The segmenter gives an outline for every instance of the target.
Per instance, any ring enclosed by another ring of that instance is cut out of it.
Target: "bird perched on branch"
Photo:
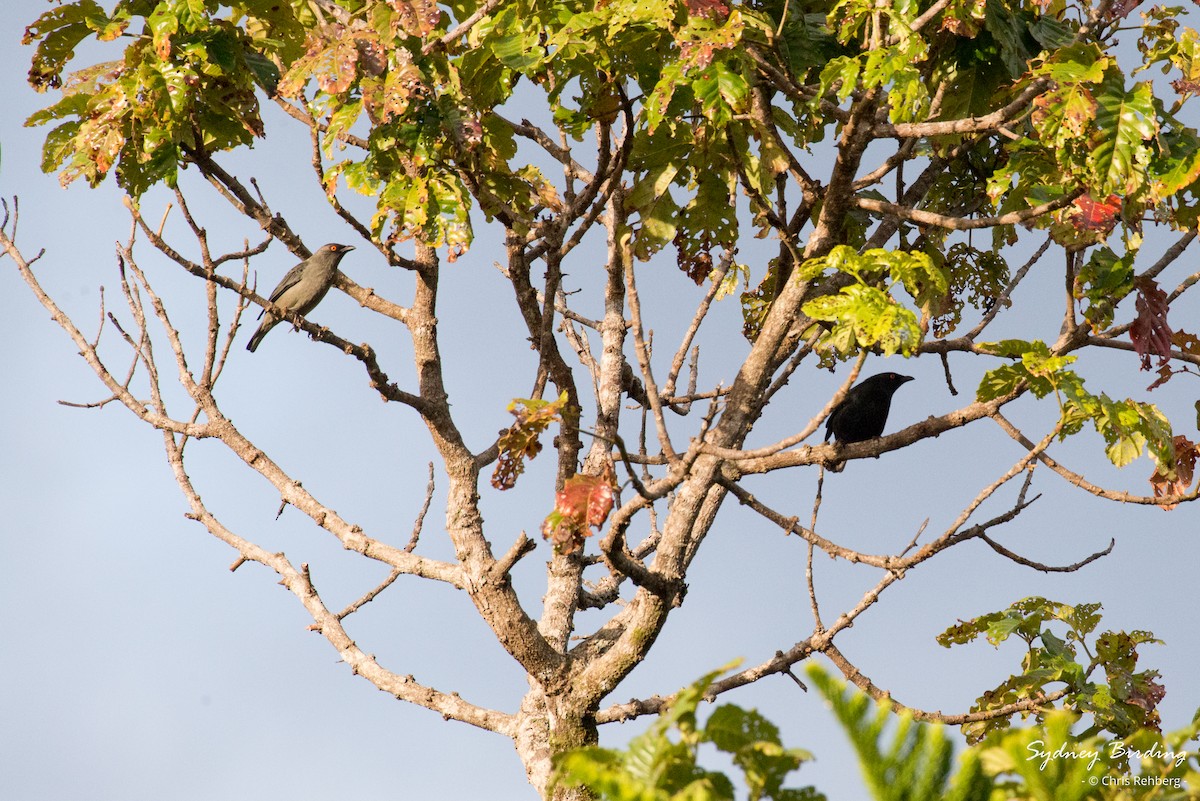
[[[333,243],[322,246],[317,252],[294,267],[286,274],[268,298],[283,308],[305,316],[318,305],[331,287],[337,272],[339,261],[355,247]],[[247,343],[247,350],[254,352],[267,333],[280,322],[281,318],[264,309],[259,318],[265,318]]]
[[[829,440],[831,435],[840,443],[860,442],[880,436],[883,432],[890,409],[892,397],[899,387],[914,378],[892,372],[872,376],[862,381],[849,390],[845,397],[830,413],[826,425],[825,441]]]

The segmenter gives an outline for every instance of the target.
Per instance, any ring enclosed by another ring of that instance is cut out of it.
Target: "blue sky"
[[[9,332],[0,348],[9,388],[0,398],[0,503],[0,601],[11,623],[0,657],[0,797],[14,801],[78,798],[111,801],[352,797],[533,799],[509,741],[393,700],[349,672],[273,574],[252,564],[230,574],[234,553],[183,516],[187,508],[166,466],[160,437],[116,404],[85,411],[56,403],[101,401],[102,387],[6,260],[0,260],[0,297]],[[1169,692],[1161,709],[1167,729],[1184,725],[1199,705],[1200,630],[1192,618],[1196,566],[1200,564],[1196,509],[1131,508],[1092,498],[1041,470],[1033,485],[1044,497],[996,537],[1030,559],[1070,564],[1118,539],[1114,553],[1076,574],[1048,576],[1018,567],[974,542],[952,549],[895,586],[838,644],[874,681],[915,706],[957,713],[1018,667],[1017,646],[939,648],[932,637],[955,622],[1036,594],[1071,603],[1101,601],[1108,629],[1151,629],[1167,644],[1142,648],[1142,664],[1160,669]],[[431,448],[415,415],[380,403],[355,365],[280,326],[254,355],[245,352],[243,330],[222,385],[224,408],[243,430],[339,512],[404,544],[423,497]],[[671,691],[736,656],[758,664],[810,632],[801,543],[729,503],[695,563],[686,604],[673,616],[650,658],[613,694],[612,702]],[[39,171],[41,130],[21,127],[27,115],[53,99],[33,93],[23,81],[30,52],[18,45],[22,30],[47,4],[19,0],[0,23],[4,115],[0,120],[0,196],[21,196],[19,243],[28,256],[45,247],[37,275],[87,333],[97,328],[101,285],[110,309],[120,303],[113,244],[128,237],[130,222],[113,185],[65,188]],[[878,459],[856,462],[826,481],[821,531],[851,547],[876,553],[901,550],[928,517],[931,536],[1022,454],[995,426],[985,421]],[[464,594],[402,579],[351,626],[354,637],[389,668],[485,705],[513,712],[525,687],[523,674],[491,639]],[[471,447],[478,449],[507,424],[507,399],[527,394],[532,356],[515,321],[511,292],[492,265],[494,241],[482,236],[469,257],[445,271],[441,324],[450,393]],[[349,602],[387,573],[351,558],[291,508],[277,520],[278,499],[269,486],[212,445],[196,443],[192,470],[205,498],[245,535],[312,565],[321,590]],[[353,279],[405,304],[412,288],[341,225],[306,172],[307,136],[273,113],[266,143],[222,162],[243,175],[256,175],[276,208],[300,227],[310,249],[332,240],[360,246],[341,266]],[[818,755],[795,777],[839,799],[864,797],[830,713],[784,677],[773,677],[721,699],[761,710],[783,728],[785,742]],[[864,375],[890,368],[918,377],[896,396],[889,431],[966,404],[984,365],[952,360],[959,397],[950,396],[936,358],[869,362]],[[1106,354],[1080,361],[1085,374],[1111,395],[1155,401],[1194,439],[1196,382],[1185,375],[1149,396],[1132,354]],[[1021,288],[996,334],[1054,339],[1060,316],[1061,256],[1051,256]],[[810,369],[794,378],[748,444],[764,445],[795,431],[821,408],[845,372],[833,376]],[[536,483],[552,465],[544,457],[510,498],[488,490],[483,506],[495,547],[537,527],[551,501]],[[354,339],[382,343],[404,383],[404,337],[335,291],[312,316]],[[1052,452],[1096,483],[1145,492],[1148,460],[1117,472],[1104,460],[1100,438],[1090,431]],[[727,300],[702,343],[704,378],[729,381],[745,348],[737,305]],[[144,249],[142,259],[192,342],[202,334],[199,285]],[[661,342],[676,340],[687,318],[671,311],[672,301],[697,292],[667,265],[642,282]],[[183,182],[216,247],[230,249],[259,236],[188,175]],[[818,557],[817,577],[827,618],[856,601],[878,574]],[[746,484],[764,500],[807,518],[816,471],[793,471]],[[548,547],[543,543],[515,572],[518,585],[535,606]],[[1011,413],[1036,440],[1053,421],[1054,410],[1026,398]],[[419,548],[442,559],[451,557],[436,500]],[[278,243],[254,266],[270,286],[295,260]],[[642,724],[614,724],[603,729],[604,743],[620,743]],[[1196,317],[1193,303],[1171,309],[1184,328]],[[167,197],[153,192],[143,205],[156,220]],[[985,507],[993,513],[1011,502],[1015,486]],[[1190,269],[1179,263],[1162,280],[1169,287]],[[177,213],[166,231],[186,243]],[[1155,257],[1170,243],[1151,239],[1145,249]],[[741,258],[766,257],[752,243]]]

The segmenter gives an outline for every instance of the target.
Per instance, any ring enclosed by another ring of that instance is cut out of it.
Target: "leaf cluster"
[[[584,539],[591,534],[591,529],[601,527],[614,506],[616,479],[610,462],[599,475],[588,475],[578,474],[565,479],[562,489],[555,493],[555,506],[543,523],[542,529],[544,537],[552,542],[559,553],[571,553],[582,548]]]
[[[1083,798],[1128,801],[1198,797],[1185,787],[1200,784],[1200,752],[1193,746],[1200,731],[1200,713],[1184,728],[1167,734],[1150,728],[1133,729],[1115,738],[1093,731],[1076,732],[1079,715],[1069,710],[1048,710],[1033,726],[992,731],[955,756],[955,744],[944,725],[917,722],[908,710],[895,711],[890,701],[875,701],[811,663],[806,674],[833,712],[854,749],[869,795],[878,801],[1076,801]],[[733,782],[723,773],[705,770],[696,763],[696,744],[710,742],[733,757],[734,764],[743,770],[748,799],[819,799],[825,797],[811,787],[800,790],[779,789],[764,776],[781,776],[812,755],[795,749],[782,749],[776,726],[757,712],[726,704],[714,711],[702,729],[697,726],[696,707],[718,670],[678,693],[664,717],[674,721],[634,738],[625,750],[586,748],[565,753],[556,762],[555,781],[564,786],[586,787],[605,801],[725,800],[734,798]],[[777,760],[780,771],[762,770],[771,763],[756,764],[757,754],[778,749],[787,756]]]
[[[811,319],[829,324],[821,345],[843,356],[856,353],[861,349],[877,348],[885,355],[900,354],[912,356],[921,342],[923,334],[917,313],[899,301],[892,292],[902,288],[917,306],[926,312],[942,305],[949,287],[947,272],[940,268],[926,253],[871,249],[861,253],[848,246],[836,246],[824,257],[807,260],[795,272],[796,281],[812,281],[834,274],[843,274],[853,281],[834,294],[825,295],[808,302],[803,310]]]
[[[135,198],[160,182],[174,187],[184,150],[218,151],[249,144],[264,133],[256,89],[272,92],[279,70],[255,48],[251,34],[232,20],[212,18],[218,4],[209,0],[174,0],[155,4],[146,0],[123,0],[108,14],[93,0],[82,0],[51,9],[26,29],[24,43],[38,42],[28,79],[38,89],[63,87],[63,99],[30,117],[26,125],[57,123],[47,136],[41,165],[46,172],[60,170],[63,185],[82,178],[94,187],[115,167],[119,185]],[[77,46],[92,35],[104,43],[128,35],[140,18],[141,33],[133,35],[120,60],[101,64],[71,76],[64,85],[63,73]]]
[[[508,405],[508,410],[515,418],[514,423],[506,430],[502,432],[498,441],[499,454],[491,482],[496,489],[505,490],[513,488],[519,476],[523,473],[526,460],[533,460],[542,449],[540,437],[543,432],[556,422],[561,422],[568,409],[568,397],[565,390],[557,399],[550,401],[539,399],[515,399]]]
[[[1006,395],[1026,386],[1038,398],[1055,393],[1061,412],[1060,440],[1077,433],[1089,421],[1106,442],[1106,455],[1115,466],[1124,467],[1148,450],[1157,465],[1174,464],[1175,458],[1170,422],[1155,405],[1132,400],[1114,400],[1105,394],[1094,394],[1086,389],[1084,379],[1076,372],[1066,368],[1077,359],[1072,355],[1055,355],[1042,341],[1005,340],[980,345],[987,352],[1012,359],[1010,363],[992,369],[985,374],[977,391],[977,399],[987,401]]]
[[[1086,737],[1104,731],[1123,738],[1142,728],[1159,729],[1157,706],[1164,694],[1157,670],[1137,670],[1138,645],[1160,642],[1149,631],[1095,633],[1101,619],[1099,603],[1069,605],[1031,596],[1001,610],[958,623],[938,636],[937,641],[946,648],[983,638],[996,646],[1014,636],[1025,643],[1027,650],[1022,660],[1022,671],[980,696],[971,711],[991,711],[1021,701],[1044,698],[1059,684],[1068,692],[1063,703],[1076,712],[1093,716]],[[1010,727],[1009,717],[1003,716],[967,724],[963,727],[969,742],[977,743],[990,733]]]

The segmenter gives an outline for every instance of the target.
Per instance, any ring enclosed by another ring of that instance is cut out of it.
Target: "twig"
[[[744,450],[725,448],[709,444],[704,445],[704,451],[727,459],[760,459],[774,455],[803,441],[813,434],[828,417],[831,412],[844,399],[859,375],[869,352],[864,350],[858,356],[849,374],[832,397],[817,415],[813,417],[801,431],[768,446],[750,450]]]
[[[708,290],[698,306],[696,311],[675,355],[666,381],[663,386],[662,391],[665,396],[674,395],[677,378],[682,368],[684,361],[720,287],[731,266],[735,252],[731,250],[726,250],[717,266],[710,277]],[[695,392],[692,386],[689,392]]]
[[[415,520],[410,540],[403,550],[410,553],[414,550],[418,542],[423,526],[424,519],[430,507],[435,488],[435,480],[434,465],[431,461],[428,466],[429,476],[424,502]]]
[[[504,580],[519,560],[536,548],[536,542],[528,537],[526,533],[522,531],[515,542],[506,553],[491,566],[489,572],[494,580]]]
[[[379,585],[335,615],[339,621],[356,612],[362,607],[373,600],[393,583],[404,573],[398,569],[393,569],[387,578]]]
[[[428,55],[438,48],[447,48],[454,42],[464,36],[484,17],[499,6],[505,0],[488,0],[476,10],[476,11],[440,38],[425,44],[422,49],[422,55]]]
[[[625,275],[626,288],[635,345],[635,351],[641,371],[642,378],[651,408],[661,449],[669,461],[676,459],[677,454],[671,443],[662,408],[662,396],[655,381],[650,362],[650,355],[643,329],[640,300],[636,282],[634,265],[630,261],[629,248],[622,243],[617,246],[616,258],[620,259]]]
[[[1060,572],[1064,573],[1075,572],[1087,565],[1111,553],[1115,546],[1115,538],[1110,539],[1110,544],[1104,549],[1094,553],[1082,560],[1073,564],[1065,566],[1050,566],[1023,557],[1013,552],[996,542],[985,534],[981,533],[979,537],[998,553],[1021,565],[1035,569],[1042,572]]]

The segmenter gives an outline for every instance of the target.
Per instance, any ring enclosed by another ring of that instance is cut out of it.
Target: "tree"
[[[1200,343],[1167,317],[1196,280],[1184,274],[1170,292],[1160,287],[1195,237],[1200,145],[1178,117],[1197,85],[1196,37],[1173,9],[1151,9],[1135,24],[1132,3],[806,3],[462,2],[441,7],[427,0],[119,1],[112,10],[81,0],[47,11],[26,32],[35,49],[29,81],[63,96],[29,122],[50,125],[42,168],[97,185],[112,173],[127,197],[136,230],[118,255],[126,311],[104,318],[131,367],[81,329],[44,290],[13,238],[15,215],[7,215],[0,244],[117,402],[164,436],[167,459],[195,520],[248,561],[273,569],[351,670],[395,697],[513,739],[533,787],[546,796],[554,755],[596,742],[598,726],[663,711],[667,699],[606,700],[644,657],[686,595],[689,570],[724,506],[736,501],[807,544],[812,633],[708,688],[716,697],[823,653],[851,681],[879,698],[886,695],[836,642],[893,585],[959,543],[982,540],[1002,557],[1039,570],[1077,571],[1107,550],[1064,567],[1041,564],[1000,545],[991,535],[1030,506],[1033,476],[1042,469],[1109,501],[1169,508],[1193,501],[1196,446],[1151,402],[1113,399],[1073,365],[1085,354],[1132,350],[1161,387],[1200,363]],[[437,453],[425,502],[406,545],[340,514],[230,419],[215,388],[230,360],[248,358],[235,343],[243,312],[260,305],[360,366],[367,390],[410,413]],[[295,221],[274,210],[255,180],[226,166],[228,155],[263,138],[263,103],[274,103],[310,136],[315,183],[354,241],[367,243],[413,287],[407,306],[339,274],[334,285],[391,326],[385,343],[364,344],[276,306],[259,293],[248,265],[278,239],[299,259],[312,254]],[[825,466],[875,457],[990,420],[1018,444],[1019,458],[984,487],[939,534],[880,556],[847,547],[817,522]],[[530,683],[519,710],[495,711],[384,664],[357,642],[347,621],[404,576],[461,590]],[[534,351],[526,397],[449,397],[443,348],[444,276],[484,232],[494,232],[516,319]],[[344,549],[388,568],[388,577],[343,607],[318,590],[312,569],[239,533],[191,476],[193,441],[215,441]],[[947,377],[984,369],[973,403],[861,443],[806,444],[874,357],[940,358]],[[959,716],[913,709],[915,718],[987,726],[1061,702],[1091,712],[1072,678],[1033,664]],[[553,552],[544,575],[542,614],[512,573],[537,543],[525,533],[493,547],[482,504],[499,492],[523,494]],[[1060,336],[988,339],[1013,305],[1014,290],[1058,255],[1065,294]],[[1101,487],[1049,453],[1090,425],[1118,468],[1149,456],[1151,488]],[[1152,671],[1133,672],[1140,635],[1111,645],[1128,666],[1098,724],[1110,727],[1154,725],[1161,693]],[[812,564],[817,550],[879,575],[873,587],[835,616],[820,608]],[[741,329],[711,335],[746,348],[736,370],[702,383],[697,339],[718,323],[713,308],[740,290]],[[643,285],[671,258],[697,299],[677,346],[654,352],[655,321],[679,312],[683,291],[651,307]],[[849,363],[839,387],[807,422],[773,400],[795,374]],[[765,502],[748,490],[748,476],[820,472],[812,511]],[[200,220],[198,199],[213,191],[266,238],[229,249]],[[200,333],[180,330],[160,287],[202,287],[207,320]],[[435,493],[454,555],[442,560],[417,553]],[[467,416],[508,406],[512,424],[489,443],[467,442]],[[1009,416],[1037,398],[1055,411],[1049,429],[1030,435]],[[77,48],[88,39],[114,50],[115,59],[66,73]],[[165,188],[186,225],[175,235],[148,208]],[[1118,59],[1117,32],[1136,27],[1141,60],[1128,71]],[[741,264],[737,254],[756,236],[772,244],[766,264]],[[178,268],[151,280],[141,239]],[[748,448],[753,429],[783,423],[791,434]],[[1011,483],[1020,486],[1006,508],[986,517],[980,509]],[[540,476],[533,461],[553,435],[553,475]],[[999,620],[1055,615],[1035,602]],[[1179,78],[1161,86],[1139,75],[1153,66]],[[576,631],[589,609],[604,620]],[[1015,271],[1008,254],[1030,252]]]

